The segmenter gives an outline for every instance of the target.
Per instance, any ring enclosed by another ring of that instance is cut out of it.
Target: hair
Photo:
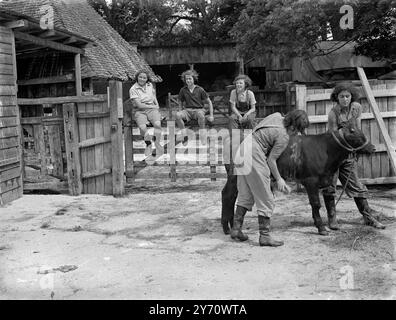
[[[148,71],[149,70],[143,69],[140,70],[139,69],[135,75],[134,80],[136,82],[138,82],[138,79],[139,75],[143,73],[146,74],[148,79],[147,82],[152,82],[152,79]]]
[[[309,121],[308,116],[306,112],[302,110],[295,110],[288,112],[285,116],[283,122],[285,129],[292,128],[293,131],[298,132],[304,134],[305,128],[309,127]]]
[[[359,93],[357,89],[353,84],[349,83],[340,83],[334,88],[332,93],[331,94],[330,100],[338,103],[338,97],[339,93],[343,91],[347,91],[350,92],[351,96],[351,103],[354,102],[358,102],[359,97]]]
[[[181,80],[185,83],[186,83],[185,78],[185,76],[192,76],[194,80],[194,84],[198,82],[198,78],[199,76],[197,72],[194,70],[190,69],[185,71],[181,74]]]
[[[251,86],[252,86],[252,81],[249,76],[241,74],[236,77],[235,78],[233,84],[235,85],[238,80],[244,80],[245,84],[245,88],[247,88]]]

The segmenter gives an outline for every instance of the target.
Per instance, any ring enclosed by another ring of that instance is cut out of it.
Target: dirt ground
[[[352,199],[344,196],[337,207],[342,230],[331,232],[329,236],[319,236],[311,218],[310,208],[306,194],[293,191],[290,195],[277,194],[277,206],[273,221],[273,236],[286,242],[279,248],[259,247],[257,218],[254,211],[248,213],[244,227],[250,239],[245,243],[236,242],[223,234],[220,223],[220,192],[226,180],[212,181],[205,179],[173,182],[163,180],[147,182],[137,180],[133,186],[128,186],[126,197],[116,198],[110,196],[84,195],[76,197],[65,195],[26,195],[0,210],[0,298],[9,299],[396,299],[396,270],[394,249],[396,230],[395,205],[396,191],[393,187],[370,188],[372,196],[369,204],[380,213],[382,223],[387,225],[386,231],[365,227]],[[322,218],[326,214],[322,208]]]

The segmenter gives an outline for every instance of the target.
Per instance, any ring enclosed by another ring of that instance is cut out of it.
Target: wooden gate
[[[0,205],[3,205],[22,196],[23,190],[21,167],[21,163],[20,126],[19,114],[16,99],[17,90],[16,81],[16,71],[15,48],[14,38],[11,30],[0,26]]]

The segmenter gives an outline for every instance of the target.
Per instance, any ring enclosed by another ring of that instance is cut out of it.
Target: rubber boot
[[[231,238],[237,240],[241,241],[245,241],[248,240],[248,236],[243,233],[242,231],[242,227],[244,219],[244,217],[247,211],[247,209],[243,207],[237,205],[236,210],[234,216],[233,222],[233,226],[231,232]]]
[[[262,246],[272,246],[274,247],[281,246],[285,243],[283,241],[279,241],[274,239],[270,236],[270,218],[258,215],[259,229],[259,235],[260,233],[259,240],[259,245]]]
[[[354,199],[359,211],[363,216],[364,221],[366,225],[371,226],[378,229],[385,229],[386,227],[374,218],[373,213],[375,212],[369,206],[366,198],[355,197]]]
[[[328,221],[329,228],[333,230],[339,230],[339,226],[337,222],[336,213],[335,199],[334,196],[328,195],[323,195],[324,203],[325,201],[325,206],[327,211]]]

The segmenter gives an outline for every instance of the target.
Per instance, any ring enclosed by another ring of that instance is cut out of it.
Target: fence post
[[[296,109],[307,111],[306,98],[307,94],[307,90],[306,85],[295,84],[296,102]]]
[[[113,193],[114,196],[122,196],[124,193],[124,171],[123,152],[122,129],[123,108],[122,93],[122,82],[114,80],[109,80],[109,92],[110,112],[111,134],[112,165],[112,171]]]
[[[77,117],[77,105],[74,103],[67,103],[63,105],[64,130],[65,132],[65,143],[67,163],[68,181],[69,191],[71,195],[80,195],[82,192],[82,186],[81,167],[80,158],[79,141],[79,137]]]
[[[124,122],[123,120],[124,126],[124,137],[125,159],[125,167],[126,179],[130,178],[133,179],[134,177],[134,167],[133,163],[134,159],[133,150],[133,133],[132,120],[133,122],[132,115],[132,108],[126,107],[128,108],[124,108]]]

